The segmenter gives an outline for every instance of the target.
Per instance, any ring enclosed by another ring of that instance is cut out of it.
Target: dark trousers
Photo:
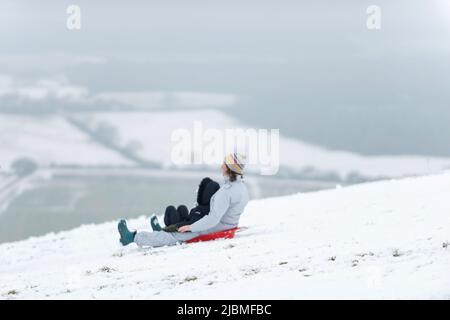
[[[166,226],[168,226],[181,223],[189,220],[189,212],[188,208],[184,205],[181,205],[176,208],[173,206],[168,206],[166,209],[164,217],[164,222]]]
[[[173,232],[177,231],[179,227],[191,224],[199,220],[206,215],[209,211],[209,206],[198,206],[194,208],[189,212],[187,207],[181,204],[176,210],[174,206],[167,206],[164,217],[164,222],[167,227],[163,228],[164,231]]]

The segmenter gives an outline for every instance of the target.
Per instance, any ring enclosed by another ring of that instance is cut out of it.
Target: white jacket
[[[234,228],[238,226],[240,216],[243,212],[249,200],[248,190],[244,182],[238,177],[237,181],[231,182],[226,178],[224,183],[216,193],[212,196],[210,204],[210,210],[209,214],[205,216],[190,226],[192,232],[196,232],[203,234]]]

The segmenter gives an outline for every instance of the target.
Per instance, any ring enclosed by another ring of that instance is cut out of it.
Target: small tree
[[[110,124],[106,122],[103,121],[99,123],[95,129],[94,134],[97,139],[105,143],[112,144],[116,144],[118,140],[118,136],[119,136],[117,128]]]
[[[19,158],[12,163],[11,167],[14,173],[19,176],[22,177],[29,175],[33,173],[37,170],[38,166],[38,165],[33,159],[29,158]]]
[[[132,140],[128,142],[124,149],[125,149],[126,152],[132,155],[136,155],[142,148],[142,143],[136,140]]]

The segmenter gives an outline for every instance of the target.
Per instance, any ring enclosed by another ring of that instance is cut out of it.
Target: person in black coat
[[[197,193],[197,206],[193,208],[189,211],[185,205],[181,205],[176,208],[173,206],[168,206],[165,211],[164,220],[166,227],[162,228],[159,224],[156,216],[152,216],[151,221],[151,226],[154,231],[176,232],[179,227],[192,224],[202,218],[210,212],[210,202],[213,195],[219,190],[220,186],[218,183],[206,176],[200,183]]]

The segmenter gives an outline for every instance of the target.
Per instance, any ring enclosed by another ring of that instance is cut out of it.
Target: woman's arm
[[[230,206],[230,199],[229,194],[226,189],[221,189],[215,194],[211,200],[211,208],[209,214],[205,216],[196,222],[186,228],[180,228],[179,231],[182,232],[188,231],[197,232],[206,230],[211,228],[217,225]]]

